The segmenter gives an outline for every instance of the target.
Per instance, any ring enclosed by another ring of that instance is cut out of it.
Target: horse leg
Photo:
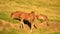
[[[49,20],[46,20],[47,26],[49,26],[48,21]]]
[[[21,28],[24,28],[25,29],[23,21],[23,19],[21,19],[21,25],[22,23]]]
[[[46,18],[47,27],[48,26],[49,26],[48,22],[48,18]]]
[[[34,27],[37,29],[36,25],[34,23]]]
[[[31,24],[31,33],[34,27],[34,23],[32,21]]]

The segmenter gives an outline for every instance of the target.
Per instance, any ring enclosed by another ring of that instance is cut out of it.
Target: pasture
[[[4,25],[2,25],[1,21],[0,24],[1,22],[0,27],[0,34],[60,34],[60,0],[0,0],[0,21],[3,20],[4,21],[3,24],[6,22],[8,22],[8,24],[12,23],[15,24],[19,24],[20,21],[16,20],[11,20],[10,15],[11,13],[16,11],[20,11],[28,13],[32,11],[34,11],[36,15],[43,14],[47,16],[49,21],[49,25],[51,26],[47,27],[45,23],[40,23],[40,22],[36,20],[33,22],[36,22],[36,25],[38,29],[36,29],[34,28],[32,33],[30,33],[30,30],[28,26],[26,24],[25,27],[27,28],[23,29],[19,29],[17,28],[19,25],[15,28],[13,28],[10,24],[9,28],[6,24],[6,26]],[[8,30],[5,29],[8,28]]]

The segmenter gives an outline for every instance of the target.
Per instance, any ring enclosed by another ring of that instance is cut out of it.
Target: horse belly
[[[25,20],[29,19],[28,18],[28,15],[21,15],[21,18]]]

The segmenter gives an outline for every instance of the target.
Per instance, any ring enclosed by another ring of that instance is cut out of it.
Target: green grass
[[[49,20],[49,21],[54,22],[52,21],[56,22],[60,22],[60,0],[0,0],[0,19],[14,23],[19,23],[19,21],[15,20],[11,20],[10,15],[11,13],[18,10],[19,11],[27,12],[31,12],[32,10],[35,11],[36,15],[42,14],[47,15],[47,16]],[[19,34],[16,32],[19,32],[14,29],[12,30],[10,31],[12,32],[9,32],[5,30],[0,31],[0,34]],[[44,29],[40,29],[42,30],[37,31],[39,30],[33,32],[33,34],[40,34],[41,33],[42,34],[46,34],[45,31],[47,30]],[[23,33],[27,34],[28,33],[24,30],[23,30],[18,33],[20,33],[25,34]],[[60,32],[55,32],[53,33],[46,33],[49,34],[60,34]],[[36,32],[37,33],[35,33],[35,32]]]
[[[8,12],[5,12],[1,11],[0,14],[0,19],[11,22],[15,23],[19,23],[19,21],[17,20],[12,20],[9,15]]]
[[[6,29],[2,29],[4,30],[0,31],[0,34],[18,34],[18,31],[16,29],[12,29],[9,31],[6,30]]]
[[[4,29],[0,31],[0,34],[26,34],[28,33],[24,30],[20,30],[13,28],[11,28],[8,32],[4,27]]]
[[[10,31],[8,31],[5,29],[1,30],[0,33],[1,34],[29,34],[27,31],[23,30],[22,31],[14,28],[11,28]],[[60,32],[45,32],[48,30],[44,28],[42,30],[40,27],[40,29],[32,32],[32,34],[60,34]]]
[[[47,33],[50,34],[60,34],[60,32],[53,32],[51,33]]]
[[[7,20],[9,20],[9,17],[7,13],[1,11],[0,14],[0,19]]]
[[[35,1],[31,0],[4,0],[0,1],[0,8],[1,18],[0,19],[9,20],[10,18],[9,17],[11,12],[16,11],[16,10],[28,12],[29,11],[30,13],[33,9],[35,12],[35,13],[39,15],[40,14],[44,14],[48,16],[49,20],[54,21],[60,22],[60,15],[59,17],[60,13],[60,1],[59,3],[60,0],[48,0],[50,1],[44,0],[46,1],[42,0],[33,0]],[[3,10],[3,14],[2,12]],[[53,4],[53,2],[54,2],[54,3]],[[4,16],[5,16],[5,17],[4,18]]]

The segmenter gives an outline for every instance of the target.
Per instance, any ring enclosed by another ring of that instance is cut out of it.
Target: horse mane
[[[19,12],[21,11],[17,11],[15,12]]]
[[[33,11],[31,11],[31,13],[36,13]]]

